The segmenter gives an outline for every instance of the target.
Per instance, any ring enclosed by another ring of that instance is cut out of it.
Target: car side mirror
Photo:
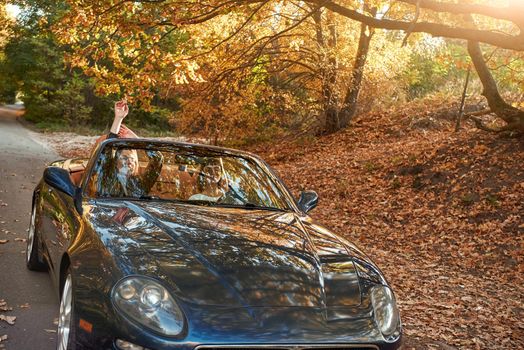
[[[68,171],[60,167],[50,166],[45,169],[43,177],[45,182],[49,185],[66,194],[73,198],[75,207],[80,214],[82,214],[81,197],[81,189],[75,186],[71,180],[70,175]]]
[[[314,191],[305,191],[301,192],[300,197],[297,204],[298,204],[299,209],[306,213],[308,212],[317,206],[318,202],[318,196],[316,192]]]

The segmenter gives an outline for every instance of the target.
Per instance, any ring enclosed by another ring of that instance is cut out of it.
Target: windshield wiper
[[[252,210],[258,210],[279,211],[284,212],[288,210],[280,208],[275,207],[263,206],[259,205],[249,202],[236,204],[228,203],[224,203],[207,200],[186,200],[165,198],[161,198],[157,196],[149,195],[144,195],[137,197],[100,197],[106,199],[131,200],[135,201],[140,200],[152,200],[170,202],[185,204],[199,205],[202,206],[215,207],[236,208]]]
[[[98,197],[98,199],[113,200],[135,201],[146,200],[167,201],[169,200],[167,199],[161,198],[157,196],[147,195],[142,195],[140,196],[116,196],[112,197],[108,196]]]
[[[276,207],[262,206],[249,202],[236,204],[232,203],[228,203],[218,202],[207,200],[181,200],[180,203],[184,203],[204,206],[215,207],[235,208],[246,209],[259,210],[282,211],[287,211],[284,209],[278,208]]]
[[[161,200],[161,198],[157,196],[147,195],[143,195],[139,197],[139,199],[144,200]]]
[[[218,203],[217,207],[218,206],[232,208],[250,209],[257,210],[281,211],[287,211],[284,209],[275,207],[263,206],[258,205],[250,202],[245,202],[247,203],[238,204],[234,204]]]

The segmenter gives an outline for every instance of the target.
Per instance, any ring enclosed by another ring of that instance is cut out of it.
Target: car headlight
[[[112,294],[113,301],[119,311],[135,322],[163,335],[172,336],[180,335],[184,328],[184,316],[180,308],[174,299],[166,289],[160,284],[152,279],[143,277],[131,276],[123,279],[118,282],[113,289]]]
[[[380,285],[382,286],[374,286],[371,292],[371,299],[374,312],[374,317],[378,327],[386,340],[389,341],[395,341],[400,334],[400,316],[393,293],[389,287]]]

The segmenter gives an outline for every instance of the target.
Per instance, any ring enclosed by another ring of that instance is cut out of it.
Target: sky
[[[6,5],[6,10],[7,14],[13,18],[17,18],[15,17],[20,13],[20,9],[17,5],[7,4]]]

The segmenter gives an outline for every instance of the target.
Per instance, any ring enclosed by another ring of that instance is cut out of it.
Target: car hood
[[[233,307],[319,307],[358,306],[361,301],[359,279],[353,262],[354,248],[325,229],[292,212],[210,207],[157,201],[103,201],[94,204],[89,212],[92,226],[124,275],[134,274],[154,276],[164,282],[177,297],[189,303]]]

